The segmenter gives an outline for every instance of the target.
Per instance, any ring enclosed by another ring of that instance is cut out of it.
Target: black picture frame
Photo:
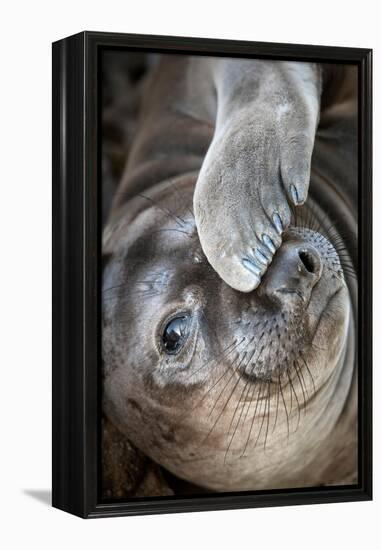
[[[372,497],[372,199],[372,50],[368,49],[267,43],[191,38],[91,32],[84,32],[53,43],[53,132],[53,431],[53,506],[85,518],[161,513],[368,500]],[[120,48],[160,52],[286,60],[306,60],[357,64],[359,71],[359,247],[359,341],[358,352],[359,374],[359,484],[349,486],[218,494],[197,496],[136,499],[127,502],[103,503],[99,497],[99,422],[101,387],[100,362],[100,213],[99,77],[100,50],[108,48]]]

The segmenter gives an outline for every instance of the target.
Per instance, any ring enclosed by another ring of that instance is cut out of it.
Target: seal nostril
[[[315,260],[311,254],[310,255],[307,251],[301,250],[303,251],[299,251],[299,257],[307,271],[310,273],[315,273],[317,268],[316,265]]]

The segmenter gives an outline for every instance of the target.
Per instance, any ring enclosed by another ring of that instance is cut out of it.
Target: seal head
[[[259,287],[251,293],[239,293],[222,281],[209,264],[202,251],[190,207],[195,178],[183,176],[176,181],[165,182],[150,195],[137,197],[125,205],[105,231],[104,248],[111,255],[104,273],[103,306],[104,404],[107,415],[138,448],[178,477],[213,490],[244,490],[315,481],[319,471],[307,474],[316,457],[316,445],[324,446],[342,409],[341,393],[348,392],[348,387],[337,388],[345,355],[350,313],[350,301],[338,254],[333,246],[322,234],[304,227],[291,227]],[[330,404],[329,415],[323,414],[330,400],[335,398],[338,406]]]

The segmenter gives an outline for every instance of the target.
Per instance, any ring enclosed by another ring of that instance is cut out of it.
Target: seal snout
[[[260,293],[269,297],[283,302],[293,300],[296,296],[304,302],[308,302],[313,288],[321,277],[323,266],[321,256],[317,249],[309,243],[291,240],[284,243],[278,252],[266,275],[263,280]]]

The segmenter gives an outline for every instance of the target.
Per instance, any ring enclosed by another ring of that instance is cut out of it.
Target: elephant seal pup
[[[109,420],[142,452],[177,477],[213,491],[235,491],[355,483],[357,479],[355,333],[356,283],[346,283],[339,255],[329,237],[333,219],[339,213],[352,230],[357,225],[351,201],[334,199],[354,192],[341,171],[342,158],[350,158],[354,125],[351,99],[345,94],[336,113],[337,98],[320,100],[320,68],[306,64],[272,63],[245,65],[227,63],[222,70],[216,61],[166,58],[151,79],[143,106],[141,125],[104,235],[103,248],[107,260],[103,278],[104,411]],[[290,202],[300,205],[307,197],[313,146],[310,198],[292,225]],[[338,153],[332,152],[337,128],[341,128],[350,127]],[[351,260],[345,241],[340,242],[340,252],[346,247],[345,265]],[[248,126],[243,122],[252,111],[255,121]],[[254,172],[250,163],[250,146],[254,152]],[[216,99],[213,86],[224,89]],[[322,131],[315,136],[319,115]],[[252,209],[256,216],[249,234]],[[249,71],[257,66],[259,79]],[[236,71],[248,77],[239,82]],[[328,116],[320,109],[325,100]],[[272,106],[276,113],[276,125],[272,117]],[[266,104],[270,89],[274,93]]]

